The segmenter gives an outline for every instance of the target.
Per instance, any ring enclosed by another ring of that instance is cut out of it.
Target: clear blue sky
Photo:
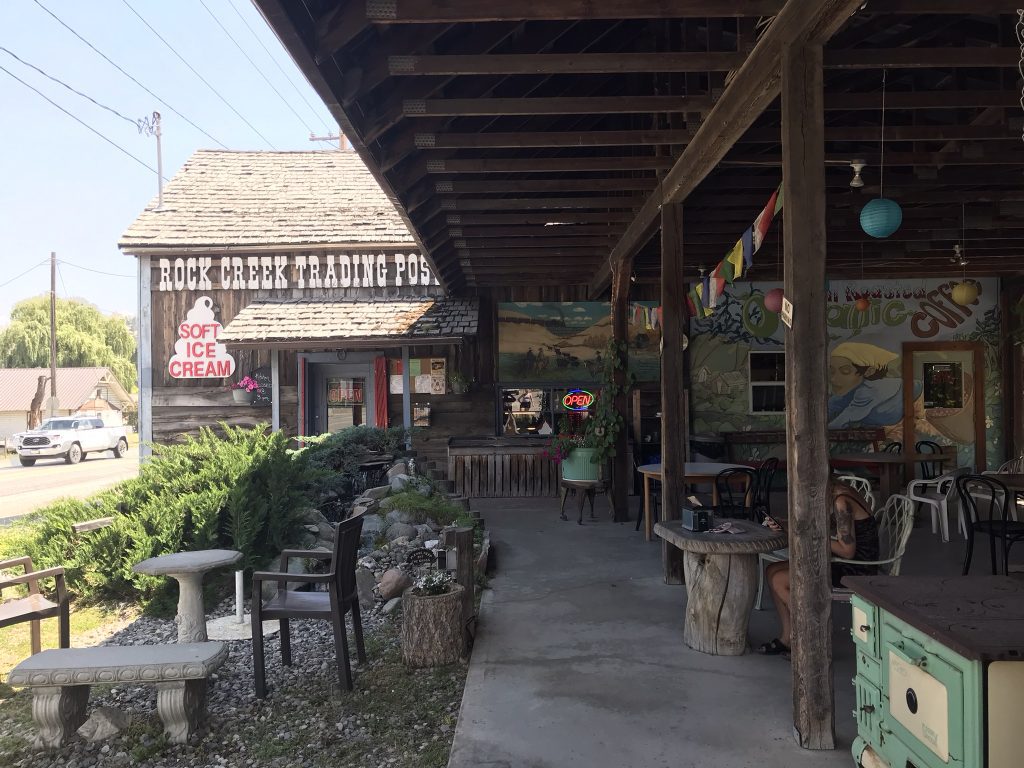
[[[132,120],[160,111],[163,119],[163,174],[170,179],[196,149],[219,146],[140,88],[47,14],[40,3],[164,101],[230,149],[303,150],[328,146],[308,141],[310,128],[320,136],[337,132],[336,124],[249,0],[126,0],[131,6],[241,114],[240,118],[150,31],[123,0],[0,0],[0,46]],[[49,290],[49,268],[43,265],[13,280],[55,250],[62,264],[57,295],[87,299],[105,311],[136,315],[134,258],[120,254],[115,242],[156,193],[156,175],[117,150],[0,70],[0,285],[0,315],[0,326],[6,324],[13,303]],[[148,164],[156,168],[155,138],[140,135],[136,127],[69,91],[0,50],[0,65]],[[217,24],[207,6],[290,105],[290,109]],[[76,267],[83,267],[129,277],[105,276]],[[273,56],[268,56],[243,19]],[[269,141],[261,139],[246,120]]]

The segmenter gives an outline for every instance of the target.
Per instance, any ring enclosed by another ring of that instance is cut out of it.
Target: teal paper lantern
[[[878,198],[872,200],[865,205],[860,214],[860,220],[861,226],[865,233],[875,238],[887,238],[897,231],[902,222],[902,208],[893,200],[885,198]]]

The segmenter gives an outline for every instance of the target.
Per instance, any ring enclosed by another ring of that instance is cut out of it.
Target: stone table
[[[202,593],[202,579],[207,571],[233,564],[241,558],[241,553],[234,550],[214,549],[168,554],[144,560],[132,567],[136,573],[170,576],[179,582],[179,596],[176,619],[179,643],[194,643],[207,641],[206,619]]]
[[[787,545],[787,535],[746,520],[715,518],[716,526],[726,521],[742,529],[743,533],[723,533],[695,532],[684,529],[678,520],[655,524],[655,533],[665,541],[684,551],[684,572],[688,592],[683,641],[693,649],[713,655],[743,655],[747,649],[747,630],[757,587],[758,553],[781,549]]]

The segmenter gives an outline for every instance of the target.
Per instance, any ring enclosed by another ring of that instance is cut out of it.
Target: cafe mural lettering
[[[206,296],[201,296],[187,313],[186,318],[178,325],[175,344],[175,351],[168,364],[168,371],[171,377],[177,379],[229,378],[235,371],[235,360],[228,352],[224,344],[217,341],[222,327],[215,317],[213,300]]]
[[[373,288],[441,285],[424,257],[417,254],[383,253],[372,254],[339,253],[335,254],[291,254],[174,258],[160,258],[157,263],[159,278],[156,282],[157,290],[162,292],[190,290],[251,290]]]

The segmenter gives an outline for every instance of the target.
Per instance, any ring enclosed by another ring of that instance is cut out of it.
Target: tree
[[[58,299],[56,307],[57,365],[61,367],[107,366],[127,390],[132,391],[136,385],[135,339],[124,316],[106,316],[95,307],[82,301]],[[48,367],[50,335],[49,316],[49,297],[43,296],[18,302],[11,311],[10,324],[0,332],[0,366],[17,368]]]

